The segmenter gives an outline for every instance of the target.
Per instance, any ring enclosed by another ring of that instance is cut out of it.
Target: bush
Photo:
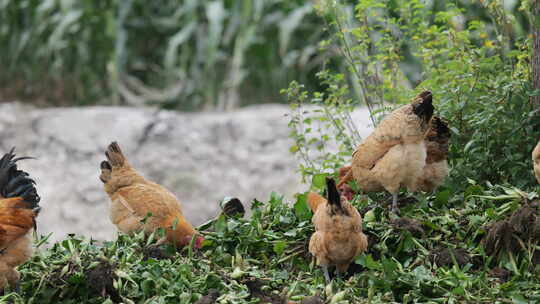
[[[348,162],[356,139],[354,128],[342,128],[355,124],[346,113],[359,104],[367,106],[375,123],[381,111],[386,111],[385,105],[400,105],[407,102],[420,90],[429,89],[434,93],[436,113],[449,121],[452,134],[449,158],[451,173],[447,185],[456,191],[463,190],[467,178],[495,183],[511,183],[520,187],[530,187],[536,184],[531,172],[530,154],[538,139],[535,135],[540,125],[540,117],[528,99],[533,93],[530,88],[529,38],[517,30],[509,32],[507,21],[517,17],[503,9],[497,1],[484,2],[484,12],[491,20],[470,19],[460,7],[447,2],[446,9],[435,14],[421,1],[378,1],[360,0],[356,7],[356,27],[343,28],[343,8],[329,1],[318,9],[335,29],[334,40],[340,42],[343,56],[347,58],[351,77],[324,71],[322,75],[324,91],[312,93],[293,82],[286,92],[293,106],[291,122],[291,137],[297,142],[291,150],[301,156],[302,164],[300,170],[307,179],[322,172],[330,172]],[[327,146],[339,146],[339,157],[331,157],[331,153],[317,159],[310,159],[304,151]],[[313,121],[333,122],[315,132]],[[526,2],[517,13],[526,13]],[[316,109],[301,107],[306,104],[314,104]]]

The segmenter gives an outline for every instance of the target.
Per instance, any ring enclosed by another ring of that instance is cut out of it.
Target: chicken
[[[425,141],[427,153],[426,160],[426,164],[421,175],[418,179],[417,184],[417,190],[428,192],[432,191],[441,185],[448,174],[448,164],[447,160],[450,135],[450,131],[446,123],[438,117],[434,116],[431,120],[430,127],[426,136]]]
[[[536,179],[537,179],[538,183],[540,183],[540,141],[539,141],[532,153],[533,166]]]
[[[315,228],[315,232],[311,237],[309,244],[309,251],[316,259],[317,264],[323,268],[325,278],[328,283],[330,279],[328,272],[328,267],[335,265],[339,276],[348,270],[347,269],[356,256],[367,250],[368,243],[367,238],[362,232],[362,218],[358,211],[345,199],[341,198],[334,180],[330,178],[326,178],[327,192],[327,200],[319,195],[314,193],[308,193],[308,203],[314,214],[312,221]]]
[[[225,216],[230,217],[243,217],[245,214],[245,209],[241,201],[237,198],[227,198],[221,203],[223,203],[222,212]]]
[[[398,213],[397,198],[399,187],[404,186],[411,191],[418,190],[418,183],[426,163],[427,150],[425,141],[426,133],[429,128],[434,109],[432,102],[432,94],[428,91],[424,91],[415,98],[410,104],[400,107],[383,119],[373,133],[361,142],[352,156],[352,163],[351,170],[343,177],[338,185],[339,188],[353,177],[363,191],[381,191],[385,189],[393,195],[392,210]]]
[[[159,243],[167,242],[180,247],[188,245],[195,235],[195,247],[200,248],[204,239],[197,233],[193,227],[184,217],[182,213],[180,203],[174,195],[162,186],[147,180],[136,171],[128,162],[117,143],[112,142],[105,153],[107,160],[102,162],[100,179],[104,184],[105,191],[111,199],[110,214],[111,220],[121,232],[128,234],[143,230],[149,234],[160,228],[164,228],[165,236]],[[150,214],[149,218],[145,218]]]
[[[40,209],[38,205],[40,198],[34,185],[34,181],[28,177],[27,173],[17,168],[17,161],[29,158],[27,157],[15,158],[14,148],[0,159],[0,291],[9,286],[17,289],[20,275],[15,268],[28,260],[33,253],[31,233],[31,230],[36,228],[36,224],[35,219],[38,214]]]

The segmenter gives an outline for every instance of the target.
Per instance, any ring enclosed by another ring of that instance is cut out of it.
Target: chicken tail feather
[[[426,163],[431,163],[435,162],[440,161],[447,158],[449,149],[449,141],[451,133],[446,122],[435,115],[431,120],[429,129],[427,133],[426,139],[427,147],[427,154]]]
[[[436,116],[434,116],[432,120],[432,123],[433,127],[437,134],[437,137],[446,139],[450,138],[451,133],[446,122],[445,122],[440,118]]]
[[[325,198],[318,194],[313,192],[309,192],[307,195],[307,201],[308,205],[313,213],[315,213],[317,210],[319,206],[326,204],[327,200]]]
[[[327,177],[326,179],[327,193],[328,197],[328,201],[330,205],[337,205],[341,206],[340,194],[339,193],[337,187],[333,178]]]
[[[15,157],[14,151],[14,147],[0,159],[0,191],[1,193],[1,189],[5,188],[5,186],[8,182],[10,175],[10,174],[16,166],[15,162],[13,162],[14,157]]]
[[[120,148],[120,147],[116,141],[114,141],[109,145],[105,154],[107,158],[108,162],[109,165],[113,167],[120,167],[124,166],[125,163],[127,163],[126,159],[123,154]]]
[[[336,185],[336,184],[333,178],[327,177],[326,176],[326,181],[327,193],[328,203],[331,207],[332,213],[347,214],[347,212],[343,207],[341,203],[341,197]]]
[[[432,93],[429,91],[424,91],[415,98],[413,102],[413,112],[419,117],[426,123],[428,123],[433,115],[434,109],[432,102]]]
[[[14,147],[0,159],[0,196],[3,198],[7,198],[22,197],[27,204],[28,202],[28,208],[37,208],[40,198],[35,187],[35,181],[29,177],[28,173],[17,168],[17,161],[28,159],[34,159],[31,157],[20,157],[16,158],[15,149]]]

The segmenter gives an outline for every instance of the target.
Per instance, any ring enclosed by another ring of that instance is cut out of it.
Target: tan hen
[[[148,181],[135,170],[126,159],[117,143],[112,142],[105,153],[107,160],[102,162],[100,179],[104,184],[104,189],[111,199],[110,214],[111,221],[115,224],[120,231],[127,234],[143,230],[147,233],[151,233],[160,228],[165,229],[165,238],[160,242],[168,242],[180,246],[188,245],[193,236],[197,235],[195,241],[196,248],[200,248],[203,240],[197,233],[193,227],[185,218],[182,213],[180,203],[175,196],[161,185]],[[146,218],[146,223],[141,222]],[[145,217],[150,214],[149,218]]]
[[[328,200],[315,193],[308,193],[308,203],[314,214],[312,220],[315,227],[315,232],[311,237],[309,244],[309,251],[316,259],[317,264],[323,268],[325,278],[327,282],[330,281],[328,270],[328,266],[335,266],[339,275],[344,274],[356,256],[367,250],[368,243],[367,238],[362,232],[362,217],[354,206],[340,196],[333,178],[326,178]]]
[[[385,189],[393,195],[392,208],[396,213],[398,211],[397,200],[397,195],[400,187],[405,187],[411,191],[417,190],[419,186],[418,182],[422,175],[426,162],[427,150],[425,141],[426,133],[430,127],[429,123],[433,114],[432,95],[430,91],[424,91],[415,98],[410,104],[400,107],[384,118],[370,136],[363,140],[352,155],[352,164],[350,172],[342,178],[338,186],[339,188],[346,182],[354,178],[363,191],[380,191]]]

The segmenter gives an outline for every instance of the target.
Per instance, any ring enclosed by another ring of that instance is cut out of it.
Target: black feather
[[[105,169],[112,170],[112,167],[108,161],[102,161],[100,165],[101,170],[102,169]]]
[[[12,192],[14,188],[16,188],[21,185],[28,184],[32,184],[36,183],[30,178],[29,178],[27,172],[23,172],[14,178],[13,178],[6,184],[5,188],[5,192]]]
[[[38,205],[40,198],[35,187],[35,181],[29,177],[28,173],[22,170],[18,170],[17,165],[18,160],[33,159],[32,157],[16,157],[15,148],[13,148],[0,159],[0,194],[3,198],[22,197],[28,203],[30,208],[34,208]]]
[[[34,185],[31,183],[27,183],[19,185],[17,188],[16,188],[11,191],[12,192],[7,192],[6,198],[7,197],[15,197],[22,196],[28,192],[30,190],[34,189]]]
[[[336,185],[334,179],[330,177],[326,177],[326,188],[328,204],[331,206],[330,211],[332,215],[337,214],[348,214],[346,210],[343,207],[341,203],[341,197]]]
[[[16,168],[16,164],[12,160],[15,156],[14,152],[13,154],[15,148],[12,148],[9,152],[4,155],[0,160],[0,190],[4,188],[8,181],[9,181],[10,173],[15,166],[15,170]]]
[[[341,202],[340,195],[337,189],[334,179],[329,177],[326,177],[327,195],[328,201],[330,205],[337,205],[341,206]]]
[[[432,93],[429,91],[424,91],[418,95],[418,98],[421,98],[421,102],[415,103],[413,106],[413,112],[425,122],[428,123],[431,118],[433,114],[434,110],[434,108],[432,102]]]
[[[438,117],[434,117],[433,120],[437,134],[441,137],[450,137],[450,130],[448,127],[447,123],[446,123],[441,119]]]
[[[120,147],[119,146],[117,142],[115,141],[113,141],[110,145],[110,150],[116,153],[121,153]]]

